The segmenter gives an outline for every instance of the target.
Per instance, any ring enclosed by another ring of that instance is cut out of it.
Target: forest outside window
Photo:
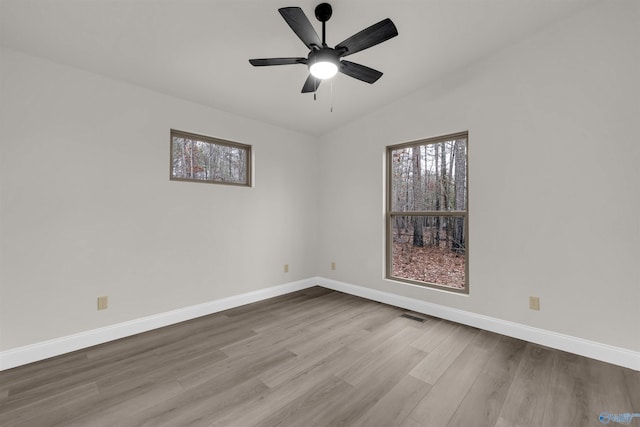
[[[251,186],[251,146],[243,144],[175,130],[171,130],[170,180],[175,180],[224,184],[244,186]]]
[[[468,293],[468,271],[467,170],[467,145],[467,132],[387,147],[388,185],[387,192],[387,255],[386,278],[419,285],[442,288],[456,292]]]

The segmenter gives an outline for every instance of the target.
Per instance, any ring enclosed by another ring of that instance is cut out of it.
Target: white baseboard
[[[317,285],[327,288],[395,306],[489,331],[583,356],[640,371],[640,352],[587,340],[512,322],[444,306],[359,286],[320,277],[316,277],[312,280]]]
[[[305,279],[234,296],[150,316],[100,328],[29,345],[0,352],[0,371],[23,365],[48,358],[144,332],[221,311],[270,298],[311,287],[316,285],[316,281],[311,279]]]
[[[311,287],[316,285],[433,316],[546,346],[640,371],[640,353],[631,350],[600,343],[461,310],[372,289],[320,277],[315,277],[192,306],[88,331],[0,352],[0,371],[78,350],[206,315]]]

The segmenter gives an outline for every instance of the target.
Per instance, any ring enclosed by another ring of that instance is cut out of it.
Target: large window
[[[251,146],[247,145],[179,131],[171,130],[171,162],[170,179],[177,180],[251,186]]]
[[[467,132],[387,147],[388,186],[387,191],[387,259],[386,274],[387,278],[419,285],[443,288],[453,291],[468,293],[468,272],[467,169],[467,145]]]

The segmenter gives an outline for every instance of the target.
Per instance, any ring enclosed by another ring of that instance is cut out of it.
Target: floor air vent
[[[400,316],[400,317],[404,317],[415,321],[422,322],[420,323],[425,322],[426,319],[425,319],[418,317],[405,313]]]

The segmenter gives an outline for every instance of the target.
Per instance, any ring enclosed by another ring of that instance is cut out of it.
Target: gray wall
[[[638,268],[640,240],[639,151],[637,124],[640,116],[638,3],[606,2],[553,25],[536,35],[381,110],[321,138],[319,275],[350,283],[633,350],[640,350],[640,277]],[[470,294],[465,296],[384,280],[384,152],[387,145],[447,134],[469,130],[469,220]],[[541,312],[528,310],[529,295],[541,297]],[[330,261],[335,261],[338,269],[330,271]]]
[[[1,195],[0,350],[25,345],[313,276],[315,272],[316,195],[317,181],[315,162],[317,139],[235,116],[63,66],[3,49],[1,76]],[[169,181],[169,128],[185,130],[253,145],[255,188]],[[109,295],[109,310],[96,311],[96,296]],[[289,273],[284,274],[284,263],[289,263]]]

